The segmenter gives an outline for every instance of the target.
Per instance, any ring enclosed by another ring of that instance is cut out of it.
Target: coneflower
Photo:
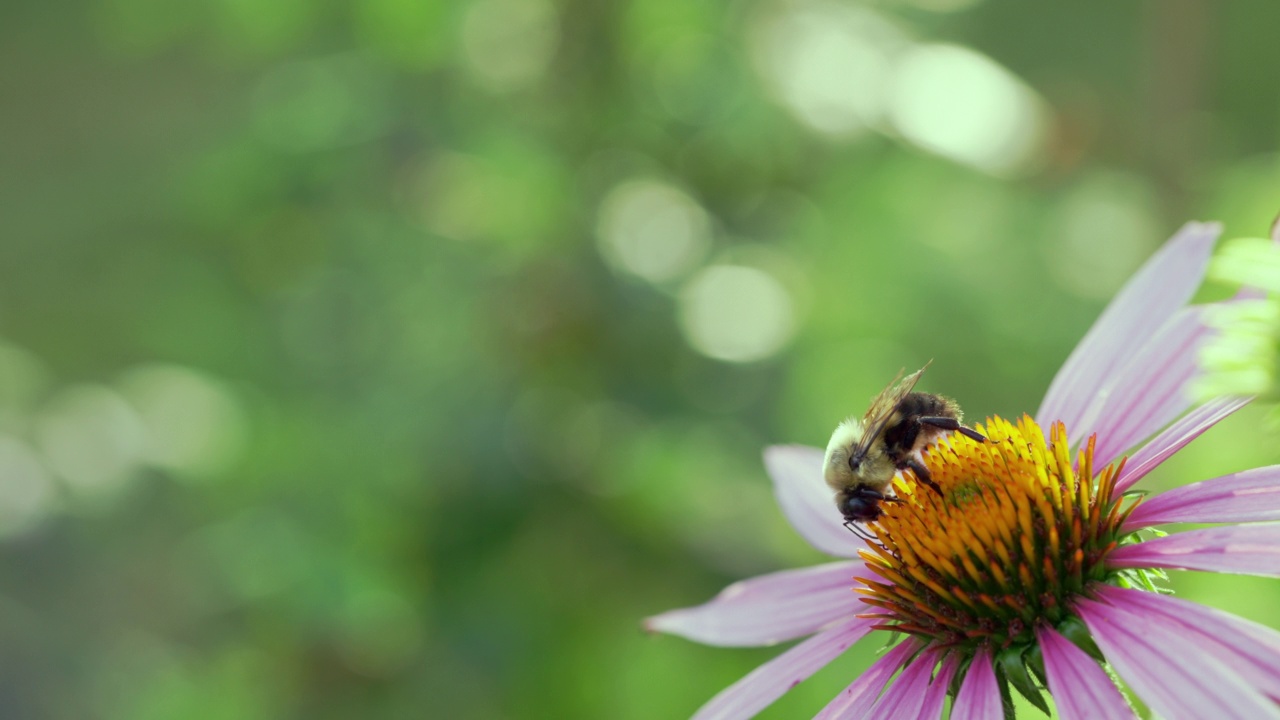
[[[853,560],[767,575],[734,584],[705,605],[662,613],[646,621],[647,628],[723,646],[763,645],[810,636],[717,695],[696,713],[695,718],[749,718],[872,631],[891,631],[903,638],[816,715],[821,718],[939,718],[950,695],[952,718],[1001,718],[1008,714],[1014,690],[1047,710],[1046,688],[1061,718],[1133,718],[1133,711],[1112,678],[1117,676],[1162,718],[1280,718],[1280,632],[1223,612],[1163,594],[1157,584],[1165,568],[1280,576],[1280,525],[1240,524],[1280,520],[1280,466],[1244,471],[1144,498],[1128,489],[1170,456],[1248,401],[1228,396],[1194,407],[1186,388],[1200,373],[1196,352],[1212,331],[1203,318],[1208,307],[1186,305],[1202,280],[1219,228],[1190,223],[1130,280],[1058,372],[1035,418],[991,418],[977,427],[989,438],[985,444],[956,434],[925,453],[924,463],[943,492],[917,490],[910,472],[894,480],[899,502],[883,504],[884,515],[867,526],[878,542],[864,543],[846,530],[822,479],[823,450],[798,446],[770,447],[764,456],[781,508],[800,533],[821,551]],[[1217,527],[1165,535],[1157,526],[1172,523],[1222,523]]]

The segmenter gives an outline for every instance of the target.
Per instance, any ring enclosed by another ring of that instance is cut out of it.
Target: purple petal
[[[1089,404],[1129,357],[1136,353],[1174,313],[1188,302],[1202,281],[1213,244],[1221,230],[1218,224],[1188,223],[1140,268],[1113,300],[1074,350],[1055,377],[1036,416],[1041,425],[1061,420],[1074,429],[1080,422]]]
[[[921,712],[936,662],[936,654],[925,652],[908,665],[883,693],[868,717],[872,720],[893,720],[897,718],[916,718],[923,720]]]
[[[1249,685],[1232,667],[1219,661],[1206,652],[1204,645],[1180,632],[1180,628],[1160,620],[1126,612],[1102,603],[1081,599],[1076,602],[1076,609],[1109,662],[1134,692],[1160,716],[1174,718],[1280,718],[1280,709]]]
[[[1160,524],[1176,522],[1207,523],[1232,522],[1255,522],[1280,520],[1280,466],[1271,466],[1241,472],[1176,488],[1144,500],[1132,512],[1121,529],[1125,532]]]
[[[1119,568],[1151,568],[1183,569],[1267,576],[1271,577],[1280,576],[1280,525],[1249,525],[1212,528],[1179,533],[1117,548],[1107,557],[1107,566]]]
[[[850,720],[864,718],[876,702],[881,692],[901,665],[919,649],[920,645],[917,641],[909,639],[900,643],[878,659],[852,683],[816,715],[814,720]]]
[[[1219,610],[1188,601],[1144,591],[1103,586],[1097,593],[1098,597],[1114,606],[1119,611],[1125,611],[1170,624],[1181,634],[1194,639],[1203,650],[1233,669],[1247,682],[1274,700],[1280,698],[1280,632]]]
[[[923,720],[934,720],[941,717],[950,684],[959,663],[957,655],[952,654],[944,662],[937,675],[929,686],[919,717]]]
[[[1106,673],[1093,658],[1048,626],[1043,626],[1037,629],[1037,636],[1042,653],[1050,692],[1055,701],[1058,716],[1065,720],[1118,720],[1136,717],[1129,705]]]
[[[857,557],[859,549],[865,549],[865,544],[844,527],[840,514],[835,507],[833,493],[824,483],[822,469],[824,451],[813,447],[791,445],[768,447],[764,453],[765,466],[774,483],[775,495],[785,515],[798,532],[817,549],[838,557]]]
[[[1117,479],[1115,493],[1123,492],[1183,447],[1214,425],[1248,403],[1252,398],[1231,397],[1215,399],[1193,410],[1150,441],[1131,456]]]
[[[863,618],[852,618],[823,631],[800,643],[756,669],[718,694],[695,714],[694,720],[750,718],[835,658],[864,636],[877,621]]]
[[[677,635],[705,644],[723,646],[753,646],[774,644],[811,634],[837,620],[872,609],[863,604],[853,591],[855,571],[865,567],[861,562],[845,561],[796,570],[789,570],[761,576],[732,584],[710,601],[698,606],[674,610],[649,618],[645,623],[645,629]]]
[[[1186,308],[1174,314],[1158,333],[1127,359],[1124,367],[1099,389],[1098,397],[1077,426],[1069,426],[1074,445],[1096,432],[1098,436],[1094,462],[1099,466],[1109,463],[1121,453],[1154,433],[1189,408],[1194,403],[1185,386],[1199,373],[1199,348],[1214,331],[1202,324],[1202,308]]]
[[[955,700],[950,716],[951,720],[1003,720],[1002,700],[990,656],[986,650],[981,650],[975,655]]]

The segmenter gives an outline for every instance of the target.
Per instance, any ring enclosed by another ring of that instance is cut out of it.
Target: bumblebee
[[[891,384],[873,399],[869,409],[861,419],[849,417],[836,428],[827,447],[824,462],[824,480],[835,492],[835,503],[847,523],[875,521],[881,514],[880,502],[895,500],[888,494],[893,477],[901,470],[910,469],[920,482],[941,493],[921,459],[921,451],[955,431],[979,441],[987,441],[983,434],[962,425],[962,413],[956,401],[942,396],[911,391],[927,366],[903,379],[901,370]]]

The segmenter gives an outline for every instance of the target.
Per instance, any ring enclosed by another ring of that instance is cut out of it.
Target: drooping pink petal
[[[891,686],[887,688],[867,717],[871,720],[894,720],[898,718],[915,718],[923,720],[921,711],[937,659],[935,653],[927,652],[919,656],[905,668]]]
[[[1122,720],[1136,717],[1129,705],[1113,682],[1093,658],[1047,625],[1037,629],[1037,637],[1043,657],[1050,692],[1054,699],[1058,715],[1064,720]]]
[[[698,606],[672,610],[647,619],[644,626],[649,630],[678,635],[704,644],[723,646],[753,646],[774,644],[811,634],[839,619],[870,610],[853,591],[855,571],[865,567],[861,562],[845,561],[807,568],[778,572],[734,583],[708,602]]]
[[[1272,577],[1280,576],[1280,525],[1248,525],[1210,528],[1179,533],[1117,548],[1107,558],[1107,565],[1118,568],[1151,568],[1182,569],[1267,576]]]
[[[1098,598],[1116,607],[1117,611],[1146,616],[1168,624],[1177,632],[1195,640],[1201,649],[1233,669],[1252,686],[1274,700],[1280,700],[1280,632],[1220,610],[1169,596],[1137,590],[1103,586],[1097,593]]]
[[[1123,531],[1128,532],[1139,528],[1174,522],[1211,523],[1229,522],[1236,523],[1280,520],[1280,466],[1270,466],[1232,474],[1175,488],[1144,500],[1132,512],[1124,524]]]
[[[950,683],[959,665],[958,657],[953,653],[943,663],[937,675],[930,684],[919,715],[920,720],[935,720],[941,717]]]
[[[1094,457],[1098,466],[1109,463],[1125,450],[1153,434],[1187,410],[1194,402],[1186,387],[1199,372],[1199,349],[1214,331],[1203,324],[1201,307],[1179,309],[1161,329],[1130,357],[1101,388],[1093,404],[1075,427],[1069,426],[1074,445],[1096,432],[1098,436]]]
[[[881,692],[901,665],[919,649],[920,645],[917,640],[909,639],[901,642],[877,660],[815,716],[814,720],[854,720],[864,718],[876,702]]]
[[[857,557],[859,549],[865,549],[866,545],[843,526],[841,516],[834,504],[833,493],[824,483],[822,468],[824,451],[813,447],[790,445],[768,447],[764,453],[764,462],[773,482],[776,497],[785,515],[798,532],[817,549],[838,557]]]
[[[1218,224],[1188,223],[1141,267],[1116,296],[1073,351],[1055,377],[1036,416],[1037,421],[1047,427],[1049,423],[1060,420],[1070,428],[1078,426],[1089,404],[1129,357],[1145,344],[1172,315],[1186,304],[1202,281],[1214,242],[1221,230]]]
[[[1093,638],[1112,666],[1129,687],[1160,716],[1172,718],[1192,718],[1208,720],[1230,717],[1280,720],[1280,708],[1250,685],[1231,667],[1208,654],[1200,644],[1180,632],[1180,628],[1156,619],[1128,613],[1103,603],[1082,599],[1076,601],[1076,610],[1088,627]]]
[[[1130,457],[1116,481],[1116,492],[1123,492],[1201,434],[1248,403],[1253,398],[1243,397],[1227,397],[1213,400],[1194,409],[1147,443]]]
[[[750,718],[848,649],[851,645],[864,636],[877,621],[855,617],[842,622],[811,637],[757,668],[740,680],[719,693],[695,713],[694,720]]]
[[[954,702],[950,716],[951,720],[1004,720],[1002,701],[990,654],[985,650],[980,650],[973,659]]]

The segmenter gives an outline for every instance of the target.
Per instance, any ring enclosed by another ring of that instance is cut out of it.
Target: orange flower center
[[[867,581],[858,589],[879,611],[869,615],[882,619],[881,628],[905,632],[929,640],[933,646],[972,649],[982,644],[997,649],[1033,641],[1036,623],[1061,624],[1070,618],[1070,599],[1085,593],[1090,584],[1111,580],[1103,562],[1121,540],[1120,526],[1133,505],[1124,510],[1113,495],[1114,481],[1124,462],[1093,471],[1093,437],[1072,465],[1064,425],[1054,424],[1048,443],[1040,427],[1026,415],[1015,425],[997,416],[976,428],[989,438],[985,443],[956,434],[925,452],[924,462],[942,493],[918,483],[909,471],[895,481],[899,501],[883,504],[883,516],[869,526],[880,542],[862,553],[869,566],[884,582]]]

